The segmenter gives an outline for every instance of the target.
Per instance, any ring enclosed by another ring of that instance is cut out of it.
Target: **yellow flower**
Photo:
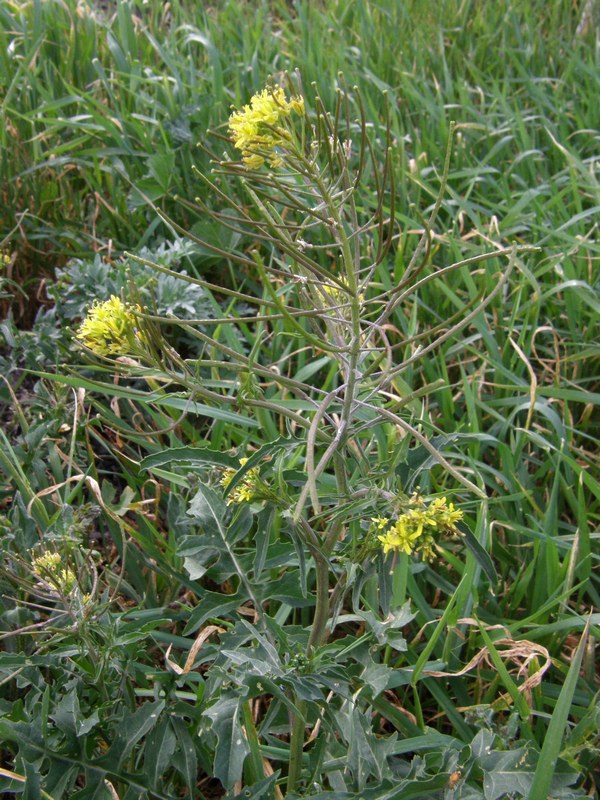
[[[95,301],[77,332],[76,337],[81,343],[100,356],[113,355],[119,356],[126,355],[131,352],[133,340],[142,338],[136,330],[136,318],[131,306],[123,304],[119,298],[113,295],[110,299],[104,302]]]
[[[370,519],[376,529],[383,530],[387,526],[389,522],[389,518],[377,516]]]
[[[74,588],[76,584],[76,577],[73,571],[70,568],[62,569],[56,577],[56,586],[66,594],[69,594]]]
[[[304,98],[300,96],[296,96],[291,98],[289,105],[293,111],[301,116],[305,116],[305,111]]]
[[[384,553],[386,554],[391,550],[404,552],[409,555],[414,551],[418,549],[418,543],[423,535],[425,525],[436,525],[426,515],[424,512],[413,510],[401,515],[395,523],[388,531],[385,535],[378,537],[384,546]]]
[[[46,553],[33,559],[32,563],[34,568],[38,573],[43,572],[54,574],[58,569],[59,571],[61,564],[61,556],[57,553]]]
[[[229,120],[229,131],[235,147],[241,151],[244,163],[250,169],[257,169],[262,166],[267,158],[271,167],[276,168],[283,164],[282,156],[272,151],[290,137],[289,133],[282,125],[283,120],[293,112],[300,115],[304,115],[304,102],[302,97],[294,97],[288,101],[282,88],[277,85],[263,90],[252,97],[249,104],[244,106],[242,110],[233,112]]]
[[[464,515],[462,511],[454,508],[453,502],[448,504],[446,498],[433,499],[429,507],[429,513],[439,526],[450,533],[457,533],[456,523],[462,520]]]
[[[432,561],[434,554],[434,548],[435,542],[434,537],[428,534],[420,541],[418,551],[424,560]]]
[[[68,595],[73,590],[76,584],[76,576],[72,569],[62,567],[62,559],[58,553],[47,553],[33,559],[32,564],[34,571],[53,589]]]
[[[421,497],[411,498],[409,509],[402,514],[398,518],[386,532],[377,537],[383,546],[384,554],[391,552],[402,552],[408,555],[416,552],[428,560],[432,557],[435,543],[434,532],[445,534],[456,534],[458,530],[455,524],[463,518],[463,512],[457,509],[444,498],[435,499],[427,506]],[[384,517],[376,517],[371,519],[377,529],[382,530],[386,527],[388,520]]]
[[[264,158],[256,154],[244,156],[244,162],[246,166],[250,169],[257,169],[264,164]]]
[[[259,477],[259,467],[253,467],[246,473],[242,479],[229,494],[227,499],[226,504],[247,502],[251,502],[257,492]],[[220,480],[220,484],[226,489],[230,484],[237,472],[234,468],[226,468]],[[247,463],[248,458],[242,458],[238,461],[242,467]]]
[[[383,535],[378,536],[378,539],[382,542],[384,553],[386,555],[390,552],[398,552],[396,551],[406,552],[409,556],[413,550],[409,543],[399,533],[395,527],[389,530]]]

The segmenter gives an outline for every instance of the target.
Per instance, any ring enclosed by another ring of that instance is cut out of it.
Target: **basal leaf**
[[[530,798],[536,767],[539,762],[539,752],[528,745],[512,750],[506,751],[494,750],[481,754],[477,760],[480,767],[484,771],[483,784],[485,800],[500,800],[507,794],[512,797]],[[554,773],[550,783],[548,797],[559,798],[566,788],[570,797],[584,797],[585,793],[577,793],[577,790],[570,789],[580,776],[563,761]]]
[[[142,705],[131,715],[126,714],[111,748],[105,756],[99,760],[100,764],[111,770],[115,768],[119,769],[138,741],[154,728],[165,706],[165,701],[161,699],[153,702],[147,702]]]
[[[86,718],[81,711],[77,694],[77,690],[73,687],[62,699],[57,705],[53,713],[49,715],[54,721],[57,727],[61,730],[79,737],[86,735],[99,721],[99,714],[97,709],[93,711],[91,715]]]
[[[279,771],[249,786],[245,786],[242,792],[233,796],[228,795],[224,800],[260,800],[263,798],[267,800],[275,796],[274,789],[279,773]]]
[[[383,778],[386,761],[386,753],[380,753],[380,745],[386,741],[376,738],[373,734],[370,711],[366,714],[358,709],[356,705],[351,705],[348,717],[349,722],[347,739],[348,743],[348,767],[352,772],[359,790],[363,790],[368,779],[373,775],[379,782]]]
[[[240,716],[240,697],[222,697],[203,713],[212,720],[212,727],[218,739],[214,760],[214,774],[227,789],[231,789],[235,783],[241,779],[244,761],[250,750],[247,739],[242,727]]]
[[[219,617],[227,614],[241,605],[245,598],[243,594],[239,592],[232,595],[206,591],[201,595],[200,602],[191,613],[183,633],[186,635],[193,633],[197,630],[209,619],[213,617]]]
[[[171,717],[170,723],[177,738],[178,744],[178,748],[173,759],[173,764],[181,773],[185,779],[190,797],[194,796],[196,787],[198,767],[196,750],[194,744],[187,728],[183,720],[178,717]]]
[[[88,785],[84,788],[70,795],[70,800],[114,800],[114,796],[110,791],[107,784],[98,775],[94,775]]]
[[[161,777],[168,767],[177,744],[177,739],[168,716],[163,715],[156,726],[147,737],[144,754],[144,761],[145,771],[151,787],[158,788]]]

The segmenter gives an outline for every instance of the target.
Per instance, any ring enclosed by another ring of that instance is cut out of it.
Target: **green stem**
[[[336,353],[345,352],[345,348],[339,348],[328,343],[324,339],[314,336],[301,325],[297,321],[293,315],[288,310],[284,303],[280,300],[276,290],[269,280],[263,263],[258,253],[254,252],[255,263],[259,271],[260,276],[264,283],[277,309],[283,316],[289,324],[318,350],[323,350],[329,352]]]
[[[329,563],[327,558],[322,551],[317,548],[311,548],[315,559],[316,577],[316,597],[315,614],[312,625],[307,648],[307,654],[310,658],[318,647],[319,647],[325,637],[327,623],[329,616]]]
[[[329,565],[328,556],[335,545],[340,529],[340,524],[334,524],[322,543],[319,538],[308,522],[301,517],[296,521],[303,538],[315,560],[316,580],[316,596],[315,613],[307,646],[307,657],[311,657],[315,649],[319,647],[324,639],[329,612]]]
[[[306,721],[306,713],[307,705],[305,701],[301,700],[297,700],[296,707],[296,711],[293,718],[290,740],[290,755],[287,786],[287,795],[295,792],[301,773]]]
[[[307,498],[310,493],[314,512],[317,516],[320,512],[320,507],[316,480],[327,464],[329,451],[334,455],[337,450],[337,443],[335,438],[315,469],[314,459],[316,437],[322,420],[330,403],[336,397],[337,389],[327,395],[319,406],[314,416],[307,434],[306,449],[306,468],[307,480],[299,496],[292,519],[297,521],[300,517]]]
[[[419,690],[417,686],[413,684],[413,691],[414,703],[415,715],[418,725],[422,732],[426,731],[425,730],[425,726],[423,714],[419,694]]]
[[[343,407],[341,417],[341,427],[345,428],[343,440],[347,439],[349,426],[358,380],[357,372],[361,350],[361,306],[358,294],[358,276],[349,238],[346,234],[343,221],[329,193],[317,173],[315,173],[315,179],[326,203],[328,203],[335,226],[338,239],[342,252],[342,259],[351,297],[350,307],[352,328],[346,375],[346,384]]]
[[[262,779],[265,774],[258,736],[252,715],[250,701],[248,700],[242,704],[243,723],[250,749],[249,770],[251,783],[256,783]]]
[[[405,603],[409,564],[409,556],[405,553],[399,553],[393,569],[392,580],[392,601],[394,608],[399,608]]]
[[[405,603],[407,583],[409,568],[409,556],[403,552],[396,555],[392,570],[392,605],[394,609],[400,608]],[[388,644],[386,647],[383,660],[385,665],[389,665],[392,654],[392,647]]]

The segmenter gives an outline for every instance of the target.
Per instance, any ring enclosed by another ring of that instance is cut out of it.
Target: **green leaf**
[[[188,730],[182,719],[178,717],[172,717],[170,721],[172,727],[176,735],[179,747],[173,759],[173,764],[181,773],[185,779],[190,797],[194,797],[197,783],[197,774],[198,770],[196,749]]]
[[[245,598],[244,594],[239,592],[233,595],[227,595],[222,593],[205,591],[201,596],[199,604],[193,610],[183,631],[184,635],[188,635],[195,632],[210,618],[223,616],[242,605]]]
[[[227,508],[221,497],[209,488],[205,486],[201,486],[196,494],[192,499],[186,512],[195,519],[205,532],[216,532],[221,540],[225,540],[226,537],[224,524],[223,520],[226,518]]]
[[[126,714],[124,719],[118,730],[117,735],[108,753],[97,762],[108,769],[112,770],[114,764],[118,770],[139,740],[155,727],[161,714],[165,707],[165,701],[161,699],[153,702],[146,702],[131,715]]]
[[[406,650],[407,646],[403,636],[397,630],[406,626],[417,615],[411,611],[411,605],[409,600],[402,607],[395,611],[391,611],[384,620],[378,620],[371,611],[364,612],[360,612],[357,616],[365,621],[368,629],[374,634],[375,638],[379,645],[385,645],[389,644],[397,650]]]
[[[136,186],[132,188],[127,199],[127,206],[130,211],[134,211],[148,202],[154,203],[164,196],[165,192],[162,186],[152,177],[138,179]]]
[[[30,724],[21,722],[13,723],[0,718],[0,741],[12,741],[19,745],[19,758],[28,763],[40,763],[42,758],[60,763],[65,771],[71,768],[85,772],[87,785],[94,789],[103,784],[103,779],[107,772],[117,780],[134,789],[143,792],[148,791],[142,776],[121,771],[114,767],[119,757],[118,751],[114,753],[110,752],[121,742],[130,742],[132,738],[117,735],[109,753],[93,762],[87,761],[80,753],[76,757],[68,753],[57,753],[54,748],[46,745],[36,722]],[[160,791],[154,791],[157,800],[171,800],[171,798]],[[146,703],[147,707],[155,707],[160,704],[165,704],[162,700],[155,703]],[[93,795],[86,790],[83,790],[87,799]],[[47,800],[48,796],[42,791],[42,797]]]
[[[591,621],[589,618],[574,656],[571,661],[568,673],[553,711],[533,780],[528,800],[547,800],[553,781],[564,734],[567,727],[569,715],[578,680],[582,661],[588,637]]]
[[[515,750],[506,752],[495,750],[479,759],[479,764],[484,772],[483,784],[485,800],[499,800],[507,796],[514,797],[521,797],[533,800],[548,800],[553,797],[559,798],[562,790],[573,785],[580,776],[564,763],[560,772],[555,770],[555,764],[549,771],[549,766],[536,751],[526,746]],[[534,769],[550,773],[544,795],[534,794]],[[585,793],[574,793],[569,791],[569,797],[585,796]]]
[[[25,762],[24,764],[25,776],[26,778],[22,800],[42,800],[40,776],[38,765],[31,762]]]
[[[253,568],[255,583],[259,580],[264,567],[268,551],[272,528],[275,517],[275,510],[272,506],[268,505],[258,513],[255,540],[255,547],[256,549]]]
[[[184,567],[191,580],[197,580],[203,576],[209,568],[220,561],[221,577],[225,578],[236,572],[230,560],[225,564],[226,559],[222,559],[223,549],[221,540],[210,532],[206,532],[202,535],[196,536],[186,536],[182,538],[177,554],[184,559]]]
[[[100,779],[98,775],[94,775],[90,782],[90,784],[83,789],[73,793],[69,796],[70,800],[115,800],[104,780]]]
[[[162,396],[153,392],[147,392],[130,388],[122,387],[117,384],[111,383],[105,383],[81,377],[77,375],[61,375],[31,370],[29,373],[38,377],[46,379],[58,384],[63,385],[71,386],[75,388],[83,388],[91,392],[98,392],[113,397],[118,397],[143,402],[149,402],[156,403]]]
[[[197,493],[192,500],[187,513],[197,519],[198,523],[207,539],[207,543],[226,554],[252,602],[257,610],[261,607],[248,578],[246,571],[237,558],[229,541],[224,523],[226,517],[227,507],[221,498],[213,491],[209,487],[200,485]],[[196,554],[200,553],[197,549]]]
[[[394,754],[402,754],[420,751],[437,750],[447,750],[450,748],[461,750],[464,746],[464,742],[448,735],[434,732],[418,736],[401,739],[395,743],[391,751]]]
[[[361,711],[355,704],[350,704],[346,726],[341,721],[342,714],[338,717],[348,743],[348,759],[347,764],[353,775],[359,790],[363,790],[369,778],[373,776],[380,783],[388,772],[387,763],[388,746],[396,739],[396,734],[388,738],[379,738],[374,736],[372,725],[372,717],[370,709],[365,712]]]
[[[140,471],[150,471],[154,468],[173,462],[180,464],[185,464],[185,469],[194,469],[194,467],[212,465],[235,468],[239,466],[239,462],[234,456],[212,449],[207,445],[203,447],[175,447],[166,449],[143,458],[140,462]]]
[[[82,713],[80,708],[77,690],[74,688],[67,693],[57,705],[54,711],[50,716],[54,721],[57,727],[64,732],[72,734],[78,737],[85,735],[99,722],[99,712],[96,708],[89,717],[85,718]]]
[[[401,781],[399,786],[385,793],[377,794],[376,790],[371,793],[367,792],[363,793],[362,800],[432,800],[432,798],[438,796],[437,792],[447,788],[450,776],[450,773],[442,773],[432,777],[417,778],[413,780]]]
[[[227,789],[231,789],[236,782],[241,780],[244,761],[250,750],[248,742],[240,720],[240,705],[242,701],[237,697],[222,697],[203,713],[212,721],[212,727],[216,734],[218,739],[214,760],[214,774]]]
[[[176,395],[162,396],[154,400],[154,404],[160,406],[164,406],[213,419],[217,419],[238,426],[256,428],[260,427],[258,421],[251,417],[246,417],[234,412],[228,411],[224,409],[194,402],[185,397],[179,397]]]
[[[498,577],[492,560],[489,554],[467,527],[460,525],[458,527],[464,539],[465,543],[469,549],[487,577],[490,583],[492,591],[495,592],[498,582]]]
[[[148,166],[150,174],[156,179],[164,193],[168,192],[172,178],[175,159],[173,151],[164,150],[153,155],[148,160]]]
[[[384,664],[375,662],[371,659],[360,676],[365,685],[371,689],[372,697],[376,697],[389,687],[391,678],[398,673]],[[408,676],[406,682],[410,682]]]
[[[171,758],[176,749],[177,739],[168,716],[163,715],[156,726],[147,737],[144,753],[144,762],[145,772],[152,788],[160,788],[160,779],[170,764]]]
[[[279,774],[279,770],[277,772],[251,785],[245,786],[242,792],[231,797],[230,800],[260,800],[262,798],[268,800],[275,796],[274,789]]]

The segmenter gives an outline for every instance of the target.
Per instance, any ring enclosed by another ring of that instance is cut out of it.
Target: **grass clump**
[[[4,292],[56,265],[46,293],[53,303],[30,332],[3,322],[3,420],[0,445],[2,628],[0,729],[3,753],[0,787],[8,796],[25,791],[55,798],[293,797],[338,798],[571,798],[595,795],[598,713],[594,647],[599,632],[597,562],[598,509],[597,182],[594,106],[597,83],[592,35],[578,36],[579,10],[566,3],[446,3],[434,16],[428,4],[221,2],[210,9],[121,3],[112,11],[52,2],[3,6],[5,145]],[[111,297],[125,310],[118,352],[77,350],[71,332]]]

